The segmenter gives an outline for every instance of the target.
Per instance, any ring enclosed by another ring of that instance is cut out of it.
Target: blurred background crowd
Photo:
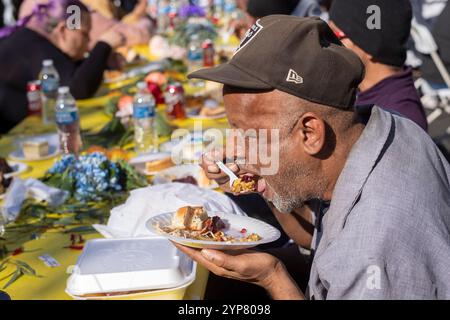
[[[366,68],[366,76],[360,87],[357,105],[376,104],[410,118],[430,134],[444,152],[450,151],[450,92],[449,88],[450,52],[450,6],[446,0],[409,0],[387,1],[343,0],[237,0],[232,3],[238,9],[229,21],[229,30],[242,39],[248,28],[260,18],[272,14],[281,14],[299,16],[318,16],[327,21],[339,39],[360,57]],[[160,20],[169,15],[171,6],[180,6],[183,1],[127,0],[1,0],[0,5],[0,90],[0,133],[6,133],[27,115],[26,87],[28,82],[37,78],[42,68],[42,61],[51,56],[60,77],[61,84],[68,86],[76,99],[93,97],[101,84],[106,70],[120,70],[126,62],[127,48],[139,44],[147,44],[163,25]],[[381,29],[373,32],[367,28],[367,8],[374,2],[381,7]],[[72,30],[67,27],[67,8],[75,4],[82,10],[81,28]],[[184,2],[202,7],[203,2],[220,2],[209,0],[191,0]]]

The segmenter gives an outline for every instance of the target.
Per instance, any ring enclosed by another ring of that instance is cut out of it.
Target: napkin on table
[[[62,190],[45,185],[43,182],[35,179],[28,179],[24,180],[19,178],[14,178],[5,195],[3,206],[0,209],[0,213],[3,217],[3,220],[8,223],[15,221],[18,217],[22,205],[25,199],[29,198],[33,198],[39,201],[46,201],[51,206],[57,206],[65,202],[69,194],[67,191]]]
[[[246,215],[230,198],[223,194],[209,189],[201,188],[191,184],[175,183],[169,183],[167,184],[157,185],[139,189],[132,191],[126,203],[112,209],[110,217],[107,225],[94,225],[95,229],[107,238],[119,238],[144,237],[156,235],[148,230],[145,225],[146,221],[152,217],[163,213],[174,212],[181,207],[189,205],[194,206],[202,206],[208,211],[217,211],[240,215]]]

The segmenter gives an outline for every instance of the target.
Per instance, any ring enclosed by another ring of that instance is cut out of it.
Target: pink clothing
[[[112,19],[105,17],[99,13],[94,11],[95,12],[91,12],[92,24],[92,28],[90,34],[90,47],[92,48],[100,37],[103,34],[112,28],[117,28],[126,38],[126,46],[130,46],[140,44],[144,44],[149,42],[151,35],[151,21],[145,18],[141,19],[138,23],[134,24],[128,24]]]
[[[102,34],[108,31],[112,28],[115,28],[125,36],[126,40],[126,46],[131,46],[139,44],[144,44],[150,41],[152,24],[150,20],[146,18],[142,18],[138,22],[131,24],[126,23],[110,18],[104,16],[95,10],[91,10],[92,26],[90,34],[90,43],[89,47],[92,49]],[[19,11],[19,18],[23,18],[31,13],[35,5],[39,3],[46,3],[50,0],[25,0],[22,4]],[[89,7],[89,1],[84,1],[85,4]]]

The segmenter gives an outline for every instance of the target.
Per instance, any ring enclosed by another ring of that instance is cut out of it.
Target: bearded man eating
[[[307,291],[303,293],[290,276],[282,261],[266,253],[255,251],[224,252],[213,250],[198,250],[176,245],[181,250],[217,275],[253,283],[263,287],[275,299],[450,299],[450,293],[450,182],[450,166],[427,134],[413,122],[375,106],[354,108],[357,89],[364,76],[364,66],[357,56],[343,46],[325,22],[317,18],[301,18],[273,15],[261,19],[252,27],[229,63],[195,72],[189,76],[222,83],[225,107],[230,125],[237,129],[265,129],[279,132],[279,156],[278,171],[274,174],[265,174],[262,162],[228,165],[237,175],[250,174],[259,178],[257,190],[272,207],[274,213],[287,233],[301,246],[309,245],[315,252]],[[203,156],[202,167],[227,191],[228,178],[215,164],[215,160],[225,160],[212,154]],[[311,239],[293,218],[293,211],[304,211],[306,207],[315,210],[314,234]],[[247,140],[260,138],[248,135]]]

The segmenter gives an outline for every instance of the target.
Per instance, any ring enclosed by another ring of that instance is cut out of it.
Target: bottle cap
[[[44,67],[48,67],[53,66],[53,60],[49,59],[43,61],[43,65]]]
[[[69,87],[65,86],[61,87],[58,88],[58,93],[61,94],[66,94],[70,92]]]

